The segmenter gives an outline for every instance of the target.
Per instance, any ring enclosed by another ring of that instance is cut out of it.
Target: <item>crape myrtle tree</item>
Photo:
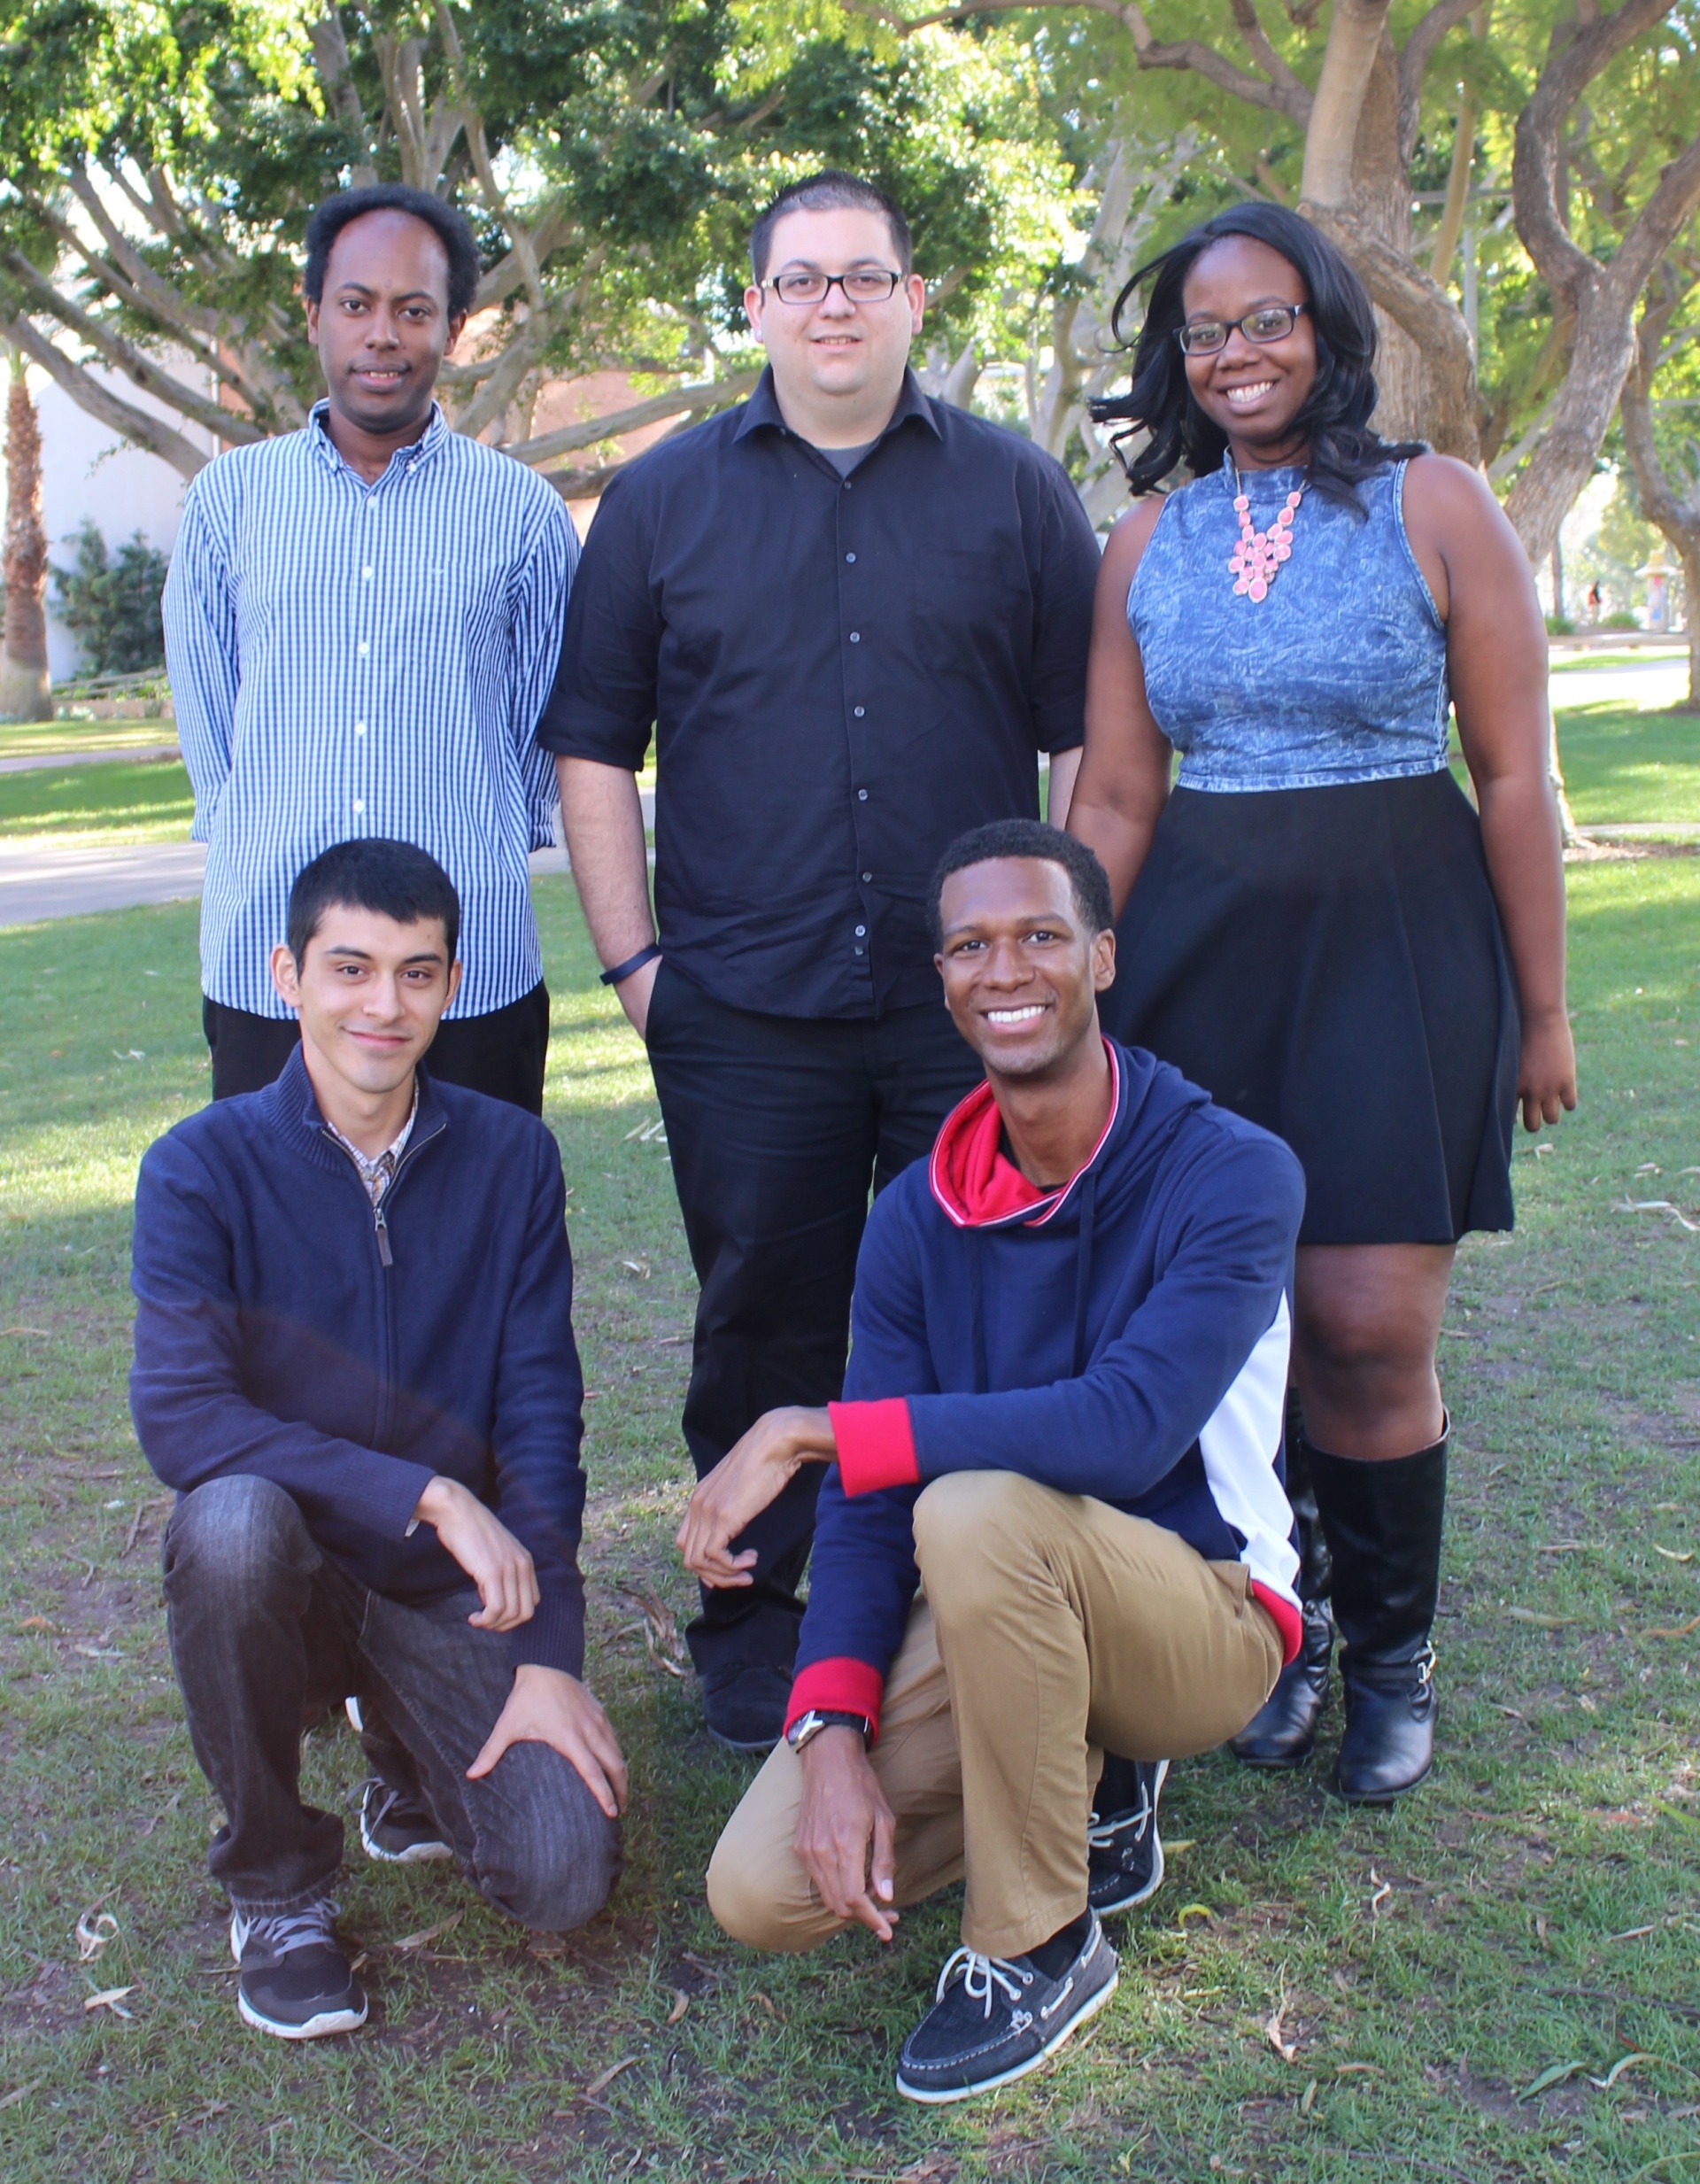
[[[238,443],[298,427],[320,389],[298,301],[300,237],[313,204],[341,183],[396,178],[443,194],[473,219],[485,261],[469,340],[440,382],[452,422],[538,467],[567,494],[597,491],[621,433],[664,416],[688,421],[747,393],[755,373],[738,310],[745,234],[755,210],[786,178],[831,160],[868,171],[909,205],[941,331],[993,332],[1016,291],[1055,259],[1071,203],[1070,175],[1047,142],[1032,66],[1008,33],[970,48],[944,37],[893,56],[820,37],[793,39],[779,58],[753,40],[730,0],[520,0],[324,6],[323,0],[0,0],[0,329],[89,413],[191,476],[207,458],[186,424]],[[545,381],[607,367],[638,376],[655,391],[615,413],[534,434],[531,413]],[[111,376],[143,389],[167,414],[128,399]]]
[[[1637,329],[1636,359],[1623,388],[1619,412],[1621,437],[1641,512],[1662,534],[1679,557],[1684,580],[1688,649],[1688,709],[1700,709],[1700,325],[1692,321],[1700,278],[1700,251],[1691,246],[1667,258],[1650,285]]]

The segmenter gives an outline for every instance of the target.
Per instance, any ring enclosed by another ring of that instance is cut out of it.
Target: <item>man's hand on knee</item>
[[[794,1839],[795,1849],[829,1911],[837,1917],[864,1925],[883,1941],[890,1941],[899,1917],[894,1909],[894,1816],[855,1729],[832,1727],[814,1735],[800,1754],[803,1790]]]
[[[610,1820],[627,1809],[628,1771],[618,1741],[603,1708],[582,1682],[564,1671],[530,1663],[516,1669],[513,1689],[483,1746],[467,1771],[468,1780],[487,1776],[512,1744],[535,1740],[548,1745],[570,1762]]]
[[[764,1413],[696,1488],[676,1540],[686,1567],[706,1585],[722,1589],[749,1585],[757,1554],[752,1550],[733,1556],[730,1544],[774,1500],[804,1461],[833,1461],[836,1445],[827,1409],[789,1406]]]
[[[474,1582],[481,1597],[482,1609],[467,1619],[473,1626],[499,1631],[511,1630],[529,1620],[538,1606],[539,1593],[531,1554],[488,1507],[460,1483],[441,1475],[432,1479],[415,1506],[416,1520],[434,1525],[439,1542]]]

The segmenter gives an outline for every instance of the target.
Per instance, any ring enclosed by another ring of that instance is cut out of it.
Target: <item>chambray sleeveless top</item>
[[[1216,793],[1268,791],[1426,775],[1447,766],[1449,701],[1444,625],[1410,546],[1402,520],[1403,461],[1379,469],[1356,487],[1366,517],[1307,490],[1291,526],[1291,552],[1260,602],[1235,593],[1229,564],[1240,538],[1232,468],[1225,458],[1221,473],[1197,479],[1169,495],[1131,585],[1125,612],[1141,654],[1150,709],[1163,734],[1182,755],[1178,786]],[[1287,468],[1242,474],[1255,530],[1266,533],[1304,471]]]

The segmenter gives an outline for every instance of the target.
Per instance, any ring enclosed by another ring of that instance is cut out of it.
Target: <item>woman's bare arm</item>
[[[1424,455],[1405,474],[1405,517],[1408,534],[1447,623],[1449,675],[1464,754],[1476,792],[1488,868],[1519,991],[1523,1025],[1518,1086],[1525,1128],[1534,1132],[1577,1104],[1576,1062],[1565,1004],[1565,892],[1560,832],[1549,771],[1549,729],[1546,636],[1528,563],[1515,533],[1486,482],[1464,463],[1449,458]]]
[[[1150,713],[1139,650],[1126,620],[1125,604],[1130,584],[1164,504],[1155,495],[1140,501],[1117,523],[1106,546],[1097,587],[1088,667],[1084,755],[1068,810],[1068,831],[1093,848],[1108,871],[1118,918],[1147,856],[1169,793],[1171,748]]]

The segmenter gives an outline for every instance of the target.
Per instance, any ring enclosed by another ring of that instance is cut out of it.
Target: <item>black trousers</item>
[[[442,1023],[426,1057],[429,1072],[440,1080],[485,1094],[541,1116],[550,1021],[549,995],[541,981],[528,993],[499,1011]],[[213,1099],[260,1090],[278,1078],[300,1036],[295,1018],[278,1019],[234,1008],[203,996],[203,1027],[212,1056]]]
[[[652,996],[646,1038],[687,1237],[700,1289],[683,1431],[699,1477],[712,1468],[761,1413],[780,1405],[823,1405],[842,1392],[854,1267],[870,1194],[929,1150],[944,1115],[981,1080],[982,1068],[939,1003],[896,1010],[876,1020],[799,1019],[746,1011],[717,1001],[664,959]],[[686,1634],[699,1673],[758,1661],[790,1667],[803,1609],[796,1593],[809,1553],[822,1467],[806,1465],[738,1543],[758,1553],[751,1587],[702,1592],[702,1612]]]

